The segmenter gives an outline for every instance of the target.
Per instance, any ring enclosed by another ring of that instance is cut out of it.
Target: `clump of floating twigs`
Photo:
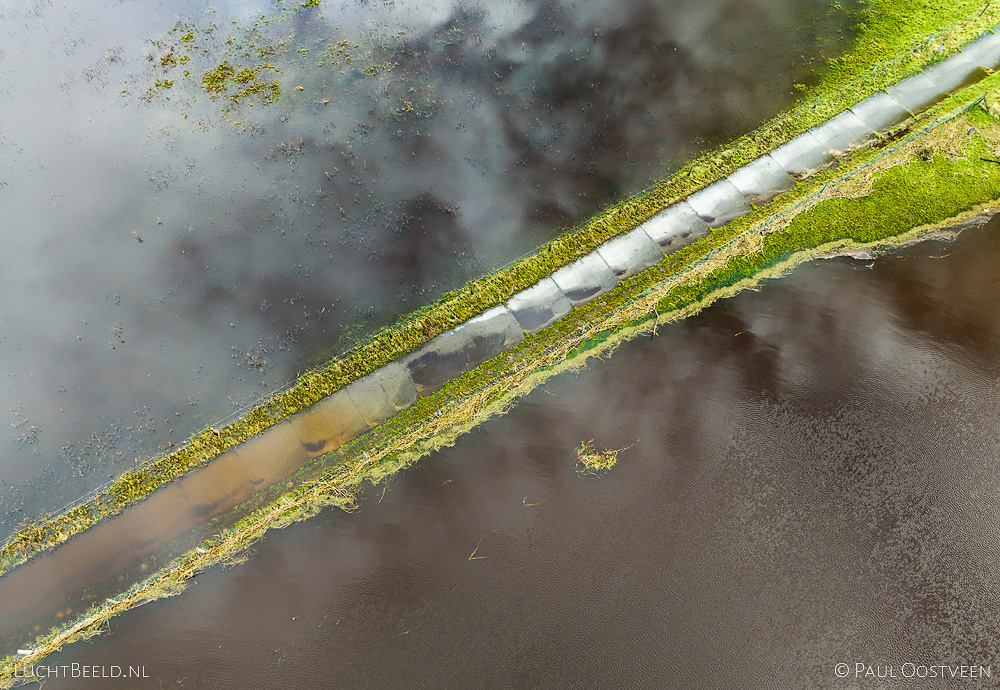
[[[620,449],[605,449],[599,452],[594,444],[594,438],[581,443],[576,449],[578,469],[578,473],[582,475],[597,475],[614,467],[617,462],[619,453],[626,451],[628,447]]]

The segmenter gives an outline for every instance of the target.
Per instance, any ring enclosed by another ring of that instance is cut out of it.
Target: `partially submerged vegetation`
[[[187,22],[179,22],[164,38],[150,41],[147,60],[153,64],[154,84],[143,92],[141,99],[149,103],[158,96],[162,96],[177,83],[197,85],[213,101],[221,101],[223,113],[227,113],[245,103],[267,105],[277,101],[281,93],[280,76],[282,71],[275,63],[286,51],[285,41],[272,35],[267,28],[273,22],[262,15],[249,27],[236,27],[234,36],[213,23],[206,27],[199,27]],[[185,107],[197,98],[191,89],[182,90],[177,99],[184,99]],[[208,67],[200,67],[207,60],[218,61]]]
[[[594,444],[594,438],[580,443],[576,449],[577,463],[581,468],[577,471],[582,475],[597,475],[613,468],[617,463],[619,454],[628,448],[598,450]]]
[[[202,88],[214,98],[221,94],[226,94],[228,98],[236,102],[254,95],[258,96],[262,104],[268,104],[277,100],[280,94],[280,85],[278,81],[268,81],[259,77],[264,70],[276,70],[269,64],[256,65],[252,68],[242,67],[238,70],[225,60],[214,69],[204,73],[201,80]]]
[[[801,105],[724,148],[700,158],[672,176],[600,214],[503,269],[444,295],[440,300],[409,315],[321,367],[303,375],[287,389],[262,402],[231,423],[203,431],[178,448],[122,475],[106,488],[62,514],[25,524],[0,549],[0,574],[41,551],[52,548],[106,516],[114,514],[168,482],[378,368],[418,348],[436,336],[487,310],[613,237],[639,225],[666,207],[875,91],[952,52],[1000,18],[1000,9],[968,2],[935,0],[925,4],[872,2],[869,24],[862,30],[856,52],[838,62]],[[959,213],[970,199],[996,198],[991,183],[995,165],[971,175],[969,164],[934,157],[913,162],[927,166],[906,171],[904,177],[953,188],[954,174],[973,177],[941,198],[921,194],[903,214],[896,201],[873,194],[854,221],[858,227],[845,228],[825,217],[808,226],[791,225],[783,232],[755,238],[756,255],[734,255],[711,273],[677,286],[650,310],[664,313],[697,302],[719,288],[750,277],[795,252],[835,238],[866,242],[878,239],[860,234],[859,227],[878,228],[882,238]],[[569,337],[640,292],[685,268],[704,254],[727,243],[771,213],[775,201],[665,259],[661,264],[621,284],[613,293],[571,314],[542,333],[530,337],[518,350]],[[232,83],[244,90],[267,84],[253,68],[222,61],[204,88],[212,93],[229,93]],[[193,27],[178,24],[175,38],[161,45],[159,63],[163,71],[188,64],[177,45],[205,52]],[[282,50],[261,41],[228,44],[227,52],[262,66]],[[831,171],[814,176],[780,201],[806,194],[834,177]],[[905,198],[912,191],[903,183],[887,179],[879,193]],[[422,401],[401,417],[438,405],[436,396]],[[444,389],[463,395],[465,376]],[[869,148],[853,157],[874,156],[876,151]],[[897,21],[890,33],[885,31],[889,21]],[[871,225],[859,221],[864,218],[879,220]],[[267,87],[256,93],[264,100]],[[928,27],[938,31],[928,38]]]
[[[205,23],[183,19],[161,39],[153,40],[149,59],[159,69],[142,97],[147,101],[161,96],[187,107],[203,93],[220,103],[223,117],[234,116],[242,103],[270,105],[289,87],[281,84],[284,74],[294,70],[297,79],[312,78],[318,84],[343,86],[364,78],[384,77],[405,60],[421,59],[421,41],[400,30],[396,36],[333,36],[317,43],[298,44],[301,39],[287,21],[300,11],[323,12],[319,1],[291,2],[279,0],[273,13],[256,16],[248,25]],[[693,185],[682,196],[726,174],[813,125],[823,121],[854,103],[858,94],[869,94],[919,70],[926,64],[949,56],[961,45],[1000,21],[1000,7],[973,0],[866,0],[857,14],[863,17],[852,49],[823,67],[816,83],[798,86],[800,107],[783,113],[745,137],[686,166],[672,182]],[[222,84],[214,77],[227,60],[235,70],[255,74],[250,88],[217,90]],[[448,45],[453,28],[434,39]],[[402,90],[419,87],[423,83],[403,82]],[[317,96],[316,103],[329,103],[329,93]],[[170,91],[174,84],[191,87]],[[401,103],[397,111],[409,113]],[[305,59],[318,54],[319,60]]]

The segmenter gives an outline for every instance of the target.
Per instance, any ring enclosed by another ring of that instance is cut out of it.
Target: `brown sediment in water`
[[[323,505],[351,506],[351,495],[338,486],[340,482],[311,483],[298,497],[287,497],[257,512],[235,528],[204,544],[204,552],[187,554],[125,594],[97,607],[61,630],[58,636],[31,647],[31,654],[10,663],[23,670],[64,644],[100,633],[101,624],[118,614],[142,603],[180,592],[186,580],[207,567],[220,563],[237,562],[242,552],[269,529],[277,528],[312,515]],[[635,335],[649,332],[653,325],[648,323],[623,331],[619,331],[580,357],[568,360],[566,348],[549,356],[555,368],[549,371],[536,371],[516,376],[516,388],[504,387],[513,396],[519,397],[560,371],[585,367],[587,358],[606,356],[618,346]],[[432,429],[420,429],[409,439],[402,441],[424,441],[437,447],[451,443],[465,429],[503,411],[511,401],[495,400],[488,402],[483,398],[469,401],[448,413],[463,418],[457,427],[453,418],[440,421],[433,425],[441,435],[434,438]],[[900,240],[902,246],[928,239],[941,239],[940,232],[934,228],[916,229]],[[968,214],[961,224],[967,226],[984,221],[989,213]],[[770,276],[780,275],[807,258],[803,257],[790,262]],[[729,294],[756,285],[759,280],[733,289]],[[867,247],[888,250],[891,245],[883,243]],[[675,318],[665,316],[661,324]],[[714,296],[711,301],[721,298],[722,294]],[[3,670],[12,672],[13,665]]]
[[[262,436],[222,455],[211,463],[174,481],[117,515],[76,536],[57,549],[8,572],[0,580],[0,639],[6,639],[23,628],[26,620],[49,617],[69,599],[92,587],[110,582],[121,573],[148,570],[148,564],[141,562],[183,535],[192,534],[188,549],[204,540],[198,533],[200,528],[214,518],[226,514],[245,502],[262,489],[286,478],[305,463],[305,455],[284,437],[266,431]]]

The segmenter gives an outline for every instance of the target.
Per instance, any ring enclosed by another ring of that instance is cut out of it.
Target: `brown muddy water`
[[[686,0],[348,2],[333,0],[268,25],[291,2],[102,0],[0,0],[0,376],[0,536],[44,510],[54,510],[135,464],[238,410],[376,328],[515,257],[679,166],[704,149],[747,131],[790,104],[794,87],[849,45],[858,3],[821,0]],[[273,49],[283,94],[276,104],[228,108],[201,89],[201,76],[240,49]],[[187,48],[204,40],[209,56]]]
[[[872,262],[843,258],[816,262],[637,342],[575,376],[558,377],[503,417],[495,419],[367,495],[353,515],[332,511],[267,537],[244,565],[204,572],[182,596],[146,605],[113,621],[108,635],[63,649],[49,664],[142,665],[148,680],[50,680],[45,687],[334,688],[873,688],[994,687],[1000,670],[996,647],[1000,626],[1000,324],[995,302],[1000,279],[1000,220],[949,243],[924,243]],[[576,475],[574,447],[592,437],[599,447],[625,448],[616,467],[598,479]],[[964,664],[992,667],[993,680],[943,681],[900,677],[909,668]],[[857,663],[894,670],[896,679],[854,678]],[[851,678],[836,677],[837,663],[850,664]]]

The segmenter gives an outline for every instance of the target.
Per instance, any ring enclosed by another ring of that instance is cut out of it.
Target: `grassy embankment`
[[[1000,196],[1000,165],[993,162],[1000,154],[1000,121],[992,104],[1000,99],[1000,74],[954,96],[898,132],[894,144],[882,142],[854,153],[835,170],[828,170],[708,238],[708,248],[689,247],[648,272],[625,281],[612,292],[524,342],[514,350],[447,384],[445,388],[329,457],[319,459],[298,473],[293,491],[272,493],[274,499],[116,598],[92,606],[76,620],[38,637],[25,658],[7,657],[0,668],[0,687],[13,684],[15,671],[37,662],[66,643],[98,634],[106,620],[134,606],[182,591],[185,581],[208,566],[232,560],[267,531],[308,517],[327,505],[350,506],[358,489],[366,482],[379,481],[491,416],[503,412],[514,400],[556,373],[582,367],[588,358],[605,356],[623,342],[695,312],[716,300],[784,272],[817,253],[858,247],[877,248],[908,240],[925,229],[949,223],[992,206]],[[941,117],[985,92],[988,99],[947,119]]]
[[[92,498],[59,515],[43,518],[22,526],[0,550],[0,574],[35,554],[57,545],[168,482],[383,365],[423,345],[433,337],[464,322],[579,257],[618,234],[630,230],[670,204],[685,197],[857,101],[947,55],[1000,20],[1000,6],[983,8],[978,1],[933,0],[926,2],[880,0],[871,3],[853,51],[835,62],[814,86],[804,91],[800,106],[776,118],[746,136],[695,161],[673,175],[541,247],[538,251],[495,273],[468,284],[377,333],[342,356],[300,377],[290,388],[253,407],[240,418],[220,428],[203,431],[178,448],[126,473]],[[627,281],[615,294],[622,295],[677,270],[732,235],[742,222],[725,228],[671,256],[639,281]],[[583,319],[597,318],[614,302],[606,299],[577,312],[542,335],[546,338],[560,337]],[[690,286],[670,299],[696,299],[704,287]],[[438,404],[422,400],[417,411]]]

